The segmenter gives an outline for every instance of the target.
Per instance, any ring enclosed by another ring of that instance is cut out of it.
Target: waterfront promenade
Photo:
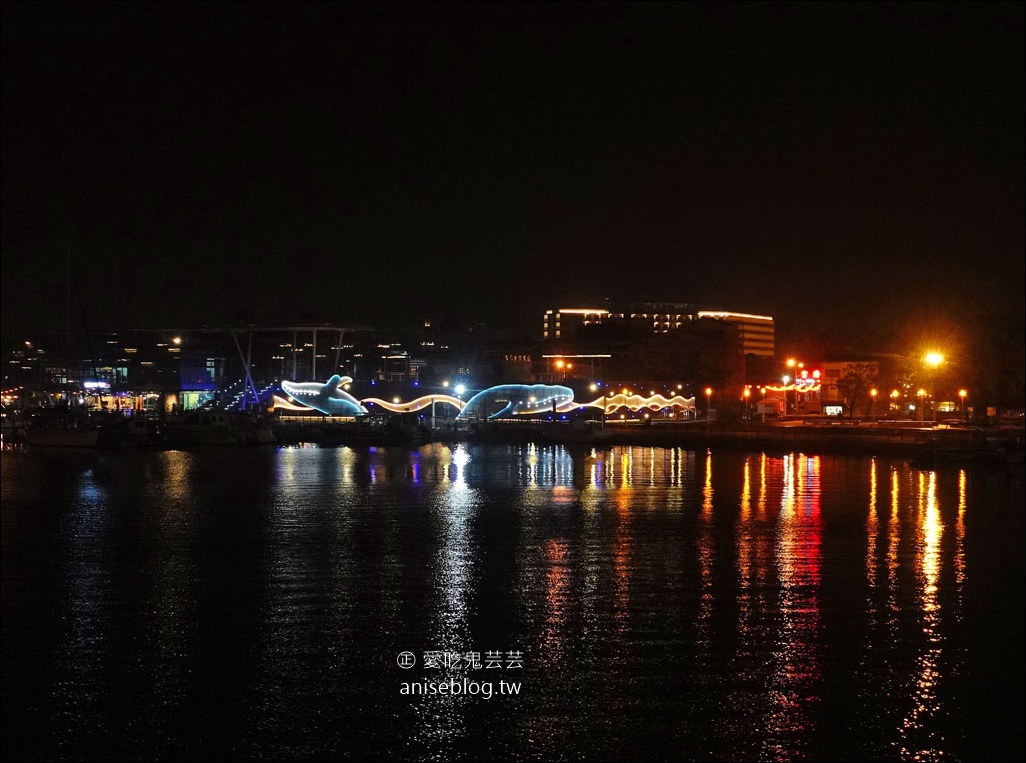
[[[873,421],[795,418],[770,421],[677,421],[663,420],[551,421],[532,419],[510,419],[475,422],[441,423],[436,426],[400,426],[371,433],[371,444],[400,444],[419,441],[467,442],[530,442],[595,447],[630,445],[661,447],[735,447],[752,450],[781,451],[802,451],[812,453],[860,453],[917,457],[927,453],[976,460],[1001,460],[1023,449],[1023,427],[975,427],[904,421]],[[280,442],[317,442],[323,444],[360,444],[369,431],[327,418],[304,423],[286,422],[276,429]]]
[[[521,423],[489,425],[495,437],[529,434],[533,428],[540,439],[557,442],[607,443],[611,445],[685,446],[691,447],[734,446],[750,449],[840,453],[872,453],[916,456],[927,450],[958,452],[980,456],[993,452],[994,456],[1022,450],[1022,430],[932,425],[919,422],[848,421],[844,420],[811,422],[799,419],[770,422],[678,422],[605,422],[591,427],[583,434],[568,424],[545,422],[531,426]]]
[[[171,449],[218,445],[287,445],[312,444],[324,446],[416,446],[429,442],[458,443],[532,443],[600,448],[618,446],[679,447],[694,449],[709,447],[784,452],[890,455],[920,459],[1022,463],[1024,438],[1022,422],[1008,422],[992,426],[907,421],[818,418],[784,418],[765,421],[726,421],[650,419],[625,419],[553,421],[533,418],[469,421],[448,418],[435,421],[409,415],[377,415],[360,418],[317,416],[251,416],[236,414],[225,418],[223,437],[196,436],[192,439],[171,437],[173,421],[142,421],[145,436],[132,439],[117,434],[123,430],[107,419],[97,425],[101,436],[89,442],[94,447],[156,446]],[[4,444],[33,443],[23,429],[4,432]]]

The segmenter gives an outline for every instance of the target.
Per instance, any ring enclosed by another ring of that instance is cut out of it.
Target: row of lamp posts
[[[796,368],[803,366],[793,358],[788,360],[787,364],[795,375],[784,377],[785,385],[793,379],[795,386],[794,414],[798,413],[798,380]],[[921,421],[924,416],[926,389],[919,389],[917,393],[917,416]],[[751,388],[747,384],[743,390],[743,399],[745,406],[745,420],[750,419],[750,406]],[[935,369],[943,360],[943,356],[937,353],[929,353],[924,360]],[[706,387],[704,391],[707,399],[707,425],[711,427],[711,398],[713,391],[711,387]],[[961,401],[961,413],[963,420],[966,415],[966,399],[969,392],[965,389],[960,389],[958,393]],[[870,418],[875,418],[875,409],[878,390],[874,388],[869,391],[871,402]],[[892,404],[896,404],[901,392],[893,390],[890,394]],[[766,390],[762,387],[761,394],[765,397]],[[556,365],[562,366],[561,362]]]

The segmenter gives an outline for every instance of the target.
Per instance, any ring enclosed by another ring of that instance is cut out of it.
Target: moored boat
[[[31,447],[88,448],[95,447],[99,441],[100,429],[86,412],[76,410],[43,408],[32,412],[26,420],[25,437],[26,443]]]
[[[84,429],[41,429],[29,428],[27,432],[27,444],[34,447],[89,448],[95,447],[99,440],[100,428]]]
[[[157,422],[142,416],[136,416],[108,415],[100,431],[99,446],[104,448],[133,447],[144,447],[158,444],[159,436]]]
[[[5,444],[9,444],[24,443],[27,438],[27,433],[25,420],[20,411],[8,408],[7,406],[2,406],[2,415],[0,415],[0,436]]]
[[[237,445],[236,432],[230,417],[226,412],[217,410],[200,410],[177,419],[172,419],[163,424],[161,431],[167,445],[171,446],[208,445]]]

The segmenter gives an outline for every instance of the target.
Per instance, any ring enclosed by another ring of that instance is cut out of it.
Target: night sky
[[[2,4],[2,322],[5,341],[60,328],[70,255],[85,317],[93,330],[321,320],[337,324],[401,326],[444,316],[539,333],[542,309],[612,300],[665,300],[775,315],[783,343],[835,327],[955,321],[967,313],[1002,312],[1022,321],[1024,309],[1024,4],[996,4],[384,4]]]

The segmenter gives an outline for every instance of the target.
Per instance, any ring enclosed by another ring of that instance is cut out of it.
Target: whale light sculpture
[[[476,393],[465,403],[458,398],[443,394],[426,395],[407,402],[389,402],[379,398],[357,399],[340,388],[353,380],[349,377],[334,375],[323,384],[316,382],[302,383],[283,381],[282,388],[299,406],[311,408],[330,416],[362,416],[369,412],[365,405],[374,405],[396,413],[415,412],[437,403],[449,404],[459,410],[458,419],[494,419],[515,416],[550,413],[564,413],[575,409],[589,407],[602,409],[609,415],[621,407],[636,411],[646,408],[653,410],[672,408],[688,412],[695,410],[695,398],[667,397],[657,394],[645,397],[639,395],[617,394],[584,403],[575,403],[573,390],[563,385],[532,384],[509,384],[493,386]]]
[[[351,377],[342,377],[336,374],[322,384],[318,382],[300,382],[282,381],[282,389],[297,402],[331,416],[359,416],[368,414],[367,409],[354,397],[341,389],[341,385],[352,382]]]
[[[463,419],[492,419],[518,415],[526,415],[549,412],[564,412],[579,407],[573,402],[574,392],[566,386],[537,384],[533,385],[508,384],[494,386],[481,391],[469,399],[456,418]]]

